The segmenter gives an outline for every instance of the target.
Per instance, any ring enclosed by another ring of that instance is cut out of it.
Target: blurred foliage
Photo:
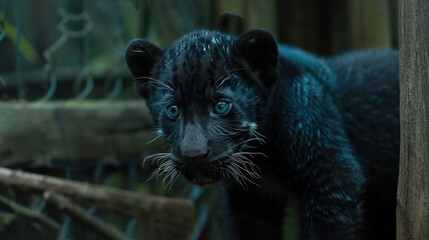
[[[286,212],[285,216],[283,220],[283,239],[286,240],[298,240],[300,235],[300,230],[301,230],[300,226],[299,205],[299,201],[295,198],[290,198],[287,203],[286,206]]]
[[[0,232],[7,228],[10,224],[13,217],[13,215],[4,213],[1,213],[0,216]]]
[[[109,175],[104,181],[104,184],[101,185],[103,185],[116,188],[123,188],[124,186],[124,173],[119,171],[118,172],[114,172]]]
[[[33,64],[37,62],[39,59],[39,55],[31,44],[25,37],[18,33],[18,32],[17,28],[10,23],[7,19],[5,19],[4,15],[1,9],[0,10],[0,31],[9,39],[10,39],[13,44],[16,45],[20,53],[24,56],[26,60]]]

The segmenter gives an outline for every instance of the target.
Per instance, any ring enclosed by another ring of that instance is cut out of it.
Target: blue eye
[[[230,110],[231,106],[231,104],[227,102],[221,101],[219,102],[217,102],[214,108],[214,112],[217,114],[225,114]]]
[[[171,105],[167,107],[167,113],[169,116],[169,117],[173,118],[177,118],[180,114],[180,110],[178,106],[174,105]]]

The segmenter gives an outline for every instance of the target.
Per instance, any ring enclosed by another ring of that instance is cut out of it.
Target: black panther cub
[[[171,148],[171,153],[160,157],[163,161],[156,173],[167,173],[173,178],[181,174],[194,184],[203,185],[219,182],[225,187],[228,212],[226,226],[229,230],[228,239],[281,239],[285,205],[292,196],[300,201],[301,239],[395,239],[395,210],[399,147],[398,53],[392,50],[372,50],[347,54],[331,58],[317,58],[298,49],[276,43],[272,35],[263,30],[253,30],[237,38],[217,32],[197,31],[184,36],[164,51],[149,42],[139,39],[133,40],[126,49],[126,62],[134,76],[138,93],[146,99],[154,124]]]

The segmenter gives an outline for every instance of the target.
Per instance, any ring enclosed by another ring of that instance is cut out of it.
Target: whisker
[[[164,105],[168,105],[173,103],[174,101],[174,99],[172,98],[168,98],[168,99],[162,102],[160,102]]]
[[[247,167],[244,167],[240,166],[238,162],[231,162],[232,165],[244,171],[249,174],[252,178],[255,178],[258,179],[262,177],[258,174],[259,173],[253,172],[247,169]],[[243,166],[245,166],[244,164]]]
[[[228,136],[234,134],[234,132],[225,128],[219,124],[215,123],[211,124],[213,125],[209,125],[208,130],[209,128],[210,133],[216,136]],[[224,123],[221,124],[225,125]]]
[[[254,174],[255,174],[259,177],[260,177],[259,173],[256,173],[261,171],[259,167],[243,155],[240,155],[234,158],[233,156],[233,162],[240,164],[247,170],[247,166],[249,166]]]
[[[137,86],[138,87],[145,86],[151,84],[155,85],[159,85],[163,87],[164,87],[165,90],[174,91],[174,89],[165,83],[158,79],[150,77],[135,77],[137,78],[133,78],[133,80],[137,80],[144,79],[151,80]]]
[[[252,157],[253,158],[255,157],[252,155],[261,155],[265,157],[267,157],[267,155],[261,152],[235,152],[237,153],[232,153],[232,155],[248,155]]]
[[[260,185],[254,182],[250,179],[245,176],[246,175],[241,174],[241,172],[238,168],[237,170],[239,173],[240,171],[240,177],[243,179],[246,186],[246,190],[248,190],[247,185],[245,182],[246,182],[246,181],[251,183],[255,185],[256,186],[261,187]],[[234,167],[237,168],[237,166]]]
[[[181,174],[182,173],[181,170],[177,171],[176,169],[175,172],[173,175],[173,177],[168,184],[170,184],[171,181],[171,184],[169,190],[169,192],[176,181],[177,181]]]
[[[163,136],[161,135],[157,135],[157,136],[150,140],[146,143],[147,145],[152,143],[161,137]]]
[[[244,189],[246,189],[243,184],[241,179],[239,177],[239,173],[238,175],[237,170],[230,165],[228,165],[226,169],[227,171],[231,173],[231,174],[241,186]]]
[[[217,85],[216,88],[220,87],[224,82],[231,79],[232,77],[233,76],[229,75],[223,79],[220,83],[220,84]]]
[[[252,132],[256,135],[257,135],[262,138],[266,138],[266,136],[265,136],[257,131],[258,130],[253,130]]]
[[[169,185],[172,179],[173,174],[176,172],[178,172],[173,168],[168,168],[170,169],[166,170],[167,174],[165,175],[163,180],[162,183],[164,189],[166,189]],[[170,178],[170,180],[166,185],[165,183],[166,179],[167,179]]]
[[[170,156],[172,154],[168,153],[156,153],[151,155],[150,155],[144,158],[142,163],[142,167],[144,167],[146,161],[150,159],[152,159],[152,163],[153,163],[155,158],[160,157],[164,158],[164,157],[166,158]],[[159,158],[158,161],[159,163]]]
[[[245,140],[233,146],[232,148],[234,148],[242,144],[252,141],[258,140],[258,138],[251,138],[246,140]]]
[[[257,138],[260,144],[262,145],[266,143],[264,139],[265,138],[267,138],[256,130],[254,129],[250,131],[251,135]]]
[[[264,140],[253,133],[252,134],[258,141],[261,145],[265,144],[266,143],[265,140]]]
[[[254,158],[253,154],[254,155],[261,155],[265,157],[267,157],[264,153],[258,152],[238,152],[231,154],[231,155],[242,160],[244,164],[248,164],[254,171],[256,171],[255,169],[256,167],[258,171],[261,171],[259,167],[259,166],[254,163],[249,159],[245,156],[247,155],[251,157],[252,158]]]
[[[239,71],[245,69],[244,66],[243,68],[239,68],[231,70],[224,74],[215,81],[216,88],[220,87],[225,81],[230,79],[233,77],[230,74],[234,72]],[[221,81],[221,82],[219,85],[218,82]]]
[[[144,87],[146,86],[150,86],[150,85],[159,89],[170,91],[174,91],[169,87],[167,87],[162,84],[157,82],[150,81],[145,83],[144,83],[136,86],[136,88]],[[157,85],[159,85],[162,87],[157,87]]]
[[[244,175],[236,165],[229,165],[235,169],[238,175],[242,180],[243,184],[246,187],[242,189],[244,189],[244,190],[248,191],[248,186],[246,180],[247,180],[251,181],[246,177]]]
[[[240,155],[235,158],[240,159],[244,166],[245,164],[249,165],[249,166],[254,172],[259,171],[260,173],[261,169],[260,168],[246,157],[242,155]]]

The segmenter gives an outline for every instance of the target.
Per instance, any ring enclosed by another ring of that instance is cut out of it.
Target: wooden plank
[[[8,166],[31,162],[37,164],[47,164],[53,160],[98,160],[104,158],[118,158],[141,157],[160,151],[164,144],[161,139],[149,145],[145,144],[155,137],[148,110],[145,105],[145,101],[79,101],[23,103],[15,102],[0,102],[0,166]]]
[[[400,112],[401,136],[400,169],[398,188],[397,215],[397,240],[429,240],[429,0],[399,0],[399,35],[400,57]]]

